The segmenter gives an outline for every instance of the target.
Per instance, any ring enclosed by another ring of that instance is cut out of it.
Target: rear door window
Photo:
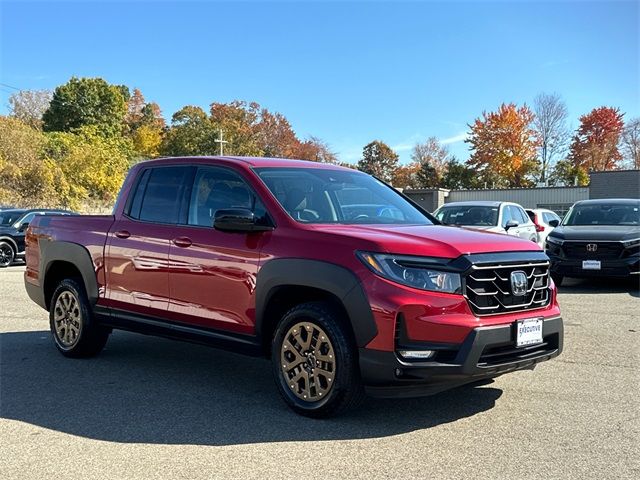
[[[168,224],[184,223],[186,212],[182,207],[184,195],[189,185],[189,178],[194,168],[186,166],[172,166],[168,167],[160,167],[149,169],[149,173],[144,174],[139,184],[132,203],[131,216],[145,221]],[[135,215],[139,208],[139,216]]]

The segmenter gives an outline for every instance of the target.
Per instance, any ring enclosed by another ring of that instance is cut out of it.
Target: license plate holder
[[[544,321],[542,317],[536,317],[521,320],[516,322],[516,346],[521,347],[538,344],[543,342],[543,325]]]
[[[597,260],[585,260],[583,261],[582,262],[582,269],[585,270],[601,270],[601,261]]]

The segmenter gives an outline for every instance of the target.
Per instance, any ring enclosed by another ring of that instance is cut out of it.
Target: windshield
[[[576,205],[570,210],[562,225],[572,226],[589,225],[640,225],[640,214],[639,210],[640,204],[622,204],[608,203],[606,204],[592,204]]]
[[[5,226],[11,225],[19,219],[24,213],[24,211],[5,211],[0,213],[0,225]]]
[[[356,171],[328,170],[312,168],[260,168],[255,170],[278,201],[294,220],[305,223],[376,224],[411,224],[428,225],[432,224],[428,217],[394,190],[371,176]]]
[[[498,207],[469,205],[460,205],[456,206],[445,206],[440,208],[435,215],[438,220],[445,224],[452,225],[477,226],[497,226],[498,222]]]

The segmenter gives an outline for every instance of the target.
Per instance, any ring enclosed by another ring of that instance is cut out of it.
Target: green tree
[[[576,165],[569,159],[564,159],[557,162],[549,177],[549,185],[563,185],[572,186],[574,185],[585,186],[589,184],[589,176],[584,166]]]
[[[364,172],[375,176],[386,182],[391,182],[395,171],[398,166],[398,156],[388,145],[381,141],[376,140],[364,146],[362,159],[357,163],[357,168]]]
[[[453,157],[447,162],[445,172],[441,180],[441,187],[449,189],[469,189],[482,187],[482,184],[475,171],[466,165],[459,162]]]
[[[86,126],[97,126],[104,132],[108,134],[116,134],[121,132],[127,108],[126,100],[123,94],[126,87],[111,85],[101,78],[80,78],[72,77],[67,83],[56,88],[49,107],[43,114],[43,130],[48,131],[57,131],[66,132]]]
[[[187,106],[176,112],[172,117],[172,124],[164,139],[161,150],[163,154],[171,156],[192,155],[213,155],[217,153],[217,147],[215,141],[218,135],[215,127],[204,111],[200,107],[194,106]]]

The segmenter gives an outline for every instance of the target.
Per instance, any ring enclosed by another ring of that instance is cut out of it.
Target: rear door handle
[[[122,239],[125,239],[130,237],[130,232],[125,230],[115,231],[115,236]]]
[[[177,247],[186,248],[190,247],[192,245],[192,241],[190,238],[186,237],[178,237],[172,240],[173,244],[177,246]]]

